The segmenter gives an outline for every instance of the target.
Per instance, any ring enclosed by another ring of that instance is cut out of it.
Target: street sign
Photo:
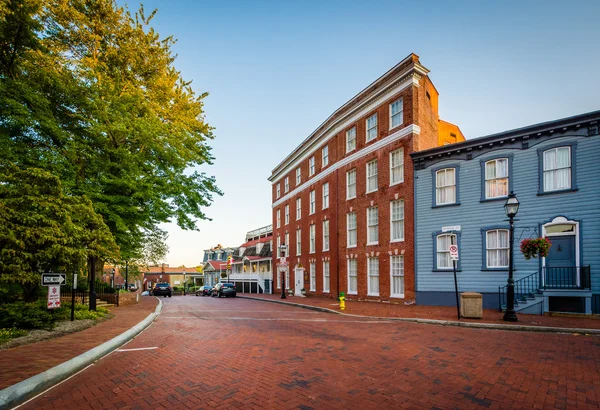
[[[461,227],[460,225],[457,225],[453,226],[443,226],[442,228],[442,232],[460,231],[461,231]]]
[[[42,276],[42,286],[48,286],[61,285],[65,283],[66,283],[66,274],[58,273],[43,273]]]
[[[457,260],[459,259],[458,252],[458,246],[454,244],[452,246],[451,244],[449,248],[451,260]]]
[[[48,301],[47,305],[48,309],[52,309],[59,308],[60,306],[60,286],[58,285],[49,285],[48,290]]]

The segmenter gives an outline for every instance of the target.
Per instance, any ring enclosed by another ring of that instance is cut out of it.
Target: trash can
[[[483,315],[482,308],[482,294],[473,292],[466,292],[460,294],[460,309],[461,317],[468,318],[472,318],[481,319]]]

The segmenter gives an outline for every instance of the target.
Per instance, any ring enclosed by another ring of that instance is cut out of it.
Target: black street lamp
[[[509,259],[507,289],[507,304],[503,320],[506,321],[514,322],[518,321],[514,307],[514,286],[513,271],[514,267],[513,263],[514,233],[514,217],[517,215],[519,207],[519,202],[515,194],[511,191],[505,204],[504,203],[505,212],[509,219]]]
[[[186,296],[186,271],[184,268],[183,273],[184,277],[183,292],[184,296]]]
[[[115,286],[115,268],[112,268],[112,272],[111,270],[112,276],[112,282],[111,286],[114,290]]]
[[[282,284],[281,299],[286,299],[285,284],[285,268],[281,268]],[[280,256],[285,259],[287,248],[287,247],[284,243],[280,245]]]
[[[128,290],[129,290],[128,281],[128,260],[126,260],[125,273],[125,289]]]

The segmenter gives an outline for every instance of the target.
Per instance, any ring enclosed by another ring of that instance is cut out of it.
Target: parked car
[[[171,297],[172,295],[172,291],[171,287],[169,283],[157,283],[153,290],[153,294],[154,296],[158,296]]]
[[[230,283],[217,283],[214,288],[213,286],[212,293],[212,297],[218,296],[219,298],[222,296],[228,297],[230,296],[235,297],[236,295],[236,289],[234,284]]]
[[[149,296],[150,294],[150,292],[148,291],[144,291],[140,294],[143,296]]]
[[[134,284],[129,284],[129,290],[132,291],[136,291],[137,289],[136,285]]]
[[[195,291],[195,295],[198,296],[204,296],[211,295],[211,292],[213,287],[211,286],[206,285],[199,288],[199,289]]]

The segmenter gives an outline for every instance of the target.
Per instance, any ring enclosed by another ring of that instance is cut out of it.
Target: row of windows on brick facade
[[[539,163],[539,195],[559,192],[577,190],[574,165],[575,159],[576,143],[538,149]],[[481,201],[486,201],[506,198],[513,189],[513,154],[481,160]],[[432,170],[434,182],[433,206],[459,205],[459,166],[455,165]]]
[[[404,199],[400,199],[390,201],[390,243],[404,241],[405,228],[404,223]],[[367,245],[375,245],[379,244],[379,206],[374,206],[366,208]],[[358,234],[357,211],[346,213],[347,248],[352,248],[357,246]],[[330,244],[329,220],[323,220],[322,225],[323,251],[328,251]],[[316,253],[316,225],[312,223],[309,227],[309,254]],[[302,255],[302,237],[301,228],[296,229],[296,256]],[[277,235],[277,256],[280,257],[281,236]],[[289,247],[289,232],[286,232],[284,241]]]
[[[404,298],[404,281],[404,255],[392,255],[390,258],[390,266],[389,270],[390,276],[390,297]],[[367,274],[365,279],[367,280],[367,296],[380,296],[380,283],[379,279],[380,275],[379,261],[379,257],[371,257],[367,259]],[[359,281],[357,265],[357,259],[351,258],[347,260],[347,294],[352,295],[357,295]],[[322,286],[322,293],[330,293],[330,261],[323,261],[321,274]],[[313,292],[317,292],[317,279],[318,275],[316,262],[309,262],[309,291]],[[277,275],[277,288],[281,290],[281,275]],[[286,273],[286,287],[289,287],[289,269]]]
[[[399,99],[389,105],[390,125],[390,129],[400,126],[403,122],[403,100]],[[374,113],[366,119],[366,143],[376,139],[378,134],[378,114]],[[350,153],[356,149],[356,125],[346,131],[346,153]],[[329,165],[329,155],[328,144],[321,149],[321,170]],[[309,177],[315,176],[316,171],[316,157],[312,155],[309,159]],[[301,168],[297,167],[295,173],[296,181],[296,187],[302,183]],[[289,177],[284,177],[284,193],[288,193],[290,188]],[[281,194],[281,183],[276,184],[276,199],[280,198]],[[393,175],[390,178],[390,184],[398,183],[403,181],[394,181]],[[399,159],[395,159],[402,162],[399,166],[403,166],[403,156]]]
[[[481,230],[482,238],[482,269],[489,270],[504,270],[508,269],[509,259],[509,230],[505,228],[484,228]],[[453,268],[453,263],[450,257],[450,245],[460,243],[460,233],[441,233],[437,232],[433,234],[434,263],[433,270],[449,270]],[[457,268],[460,269],[460,254]],[[459,245],[459,254],[461,248]]]

